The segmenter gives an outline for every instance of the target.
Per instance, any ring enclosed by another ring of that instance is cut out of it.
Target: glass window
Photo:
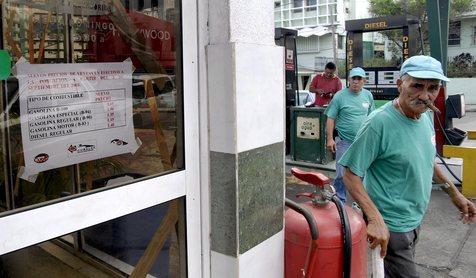
[[[184,206],[183,197],[166,203],[162,204],[90,227],[59,238],[25,248],[5,255],[0,256],[0,277],[18,278],[23,277],[130,277],[186,277],[186,247]]]
[[[293,3],[295,5],[293,5],[295,8],[300,7],[304,6],[303,5],[303,1],[305,0],[294,0]]]
[[[328,9],[329,14],[335,15],[336,17],[337,13],[337,5],[335,4],[331,5],[330,6],[329,4]]]
[[[451,21],[449,25],[448,41],[448,45],[460,45],[461,33],[461,21]]]
[[[327,10],[327,6],[320,6],[318,11],[319,15],[326,15],[328,14]]]
[[[309,26],[313,26],[317,25],[317,18],[306,18],[305,20],[305,24],[303,25]]]
[[[316,4],[317,4],[317,0],[306,0],[306,7],[307,5],[306,11],[315,11],[317,9]]]
[[[133,182],[184,168],[181,18],[180,0],[138,1],[64,1],[62,5],[40,0],[25,1],[7,0],[2,3],[2,39],[4,47],[13,57],[12,68],[17,61],[17,76],[10,77],[0,91],[5,116],[2,120],[1,169],[6,171],[0,187],[3,209],[12,209],[106,187]]]
[[[345,36],[339,35],[338,36],[338,40],[337,38],[338,44],[337,42],[338,46],[338,49],[343,49],[344,45],[344,40]]]
[[[319,24],[325,24],[329,23],[327,21],[327,16],[319,16]]]
[[[293,7],[296,8],[292,10],[294,14],[295,13],[302,13],[302,9],[304,0],[293,0]]]
[[[472,39],[472,44],[475,45],[476,43],[476,26],[473,26]]]

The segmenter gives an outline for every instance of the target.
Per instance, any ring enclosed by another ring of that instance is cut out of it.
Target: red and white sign
[[[132,118],[132,75],[133,67],[130,61],[118,63],[47,64],[31,64],[24,62],[17,63],[17,77],[19,81],[20,95],[20,115],[25,168],[21,178],[29,179],[37,173],[47,170],[129,152],[135,152],[139,146],[135,139]]]

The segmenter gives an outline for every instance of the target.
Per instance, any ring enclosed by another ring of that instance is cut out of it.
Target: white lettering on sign
[[[319,118],[303,117],[297,117],[296,124],[296,134],[297,138],[312,139],[318,139],[320,138],[319,127]]]

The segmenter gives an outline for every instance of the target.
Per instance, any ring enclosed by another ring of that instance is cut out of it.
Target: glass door
[[[0,255],[44,241],[62,236],[63,242],[80,251],[107,262],[126,274],[151,273],[155,265],[167,263],[174,273],[197,272],[200,268],[199,194],[198,161],[197,115],[196,22],[196,9],[191,0],[122,1],[118,0],[74,0],[42,1],[4,0],[1,5],[2,21],[2,46],[12,57],[13,75],[3,82],[1,90],[2,108],[0,210]],[[187,17],[183,17],[183,7],[187,7]]]

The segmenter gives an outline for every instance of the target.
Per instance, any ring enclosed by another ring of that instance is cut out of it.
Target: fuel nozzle
[[[291,172],[294,176],[302,181],[309,183],[315,186],[315,189],[313,193],[298,193],[296,197],[306,197],[312,199],[315,205],[325,205],[331,200],[333,195],[335,195],[335,190],[331,184],[331,180],[327,177],[321,173],[315,172],[309,172],[303,171],[295,167],[291,168]]]

